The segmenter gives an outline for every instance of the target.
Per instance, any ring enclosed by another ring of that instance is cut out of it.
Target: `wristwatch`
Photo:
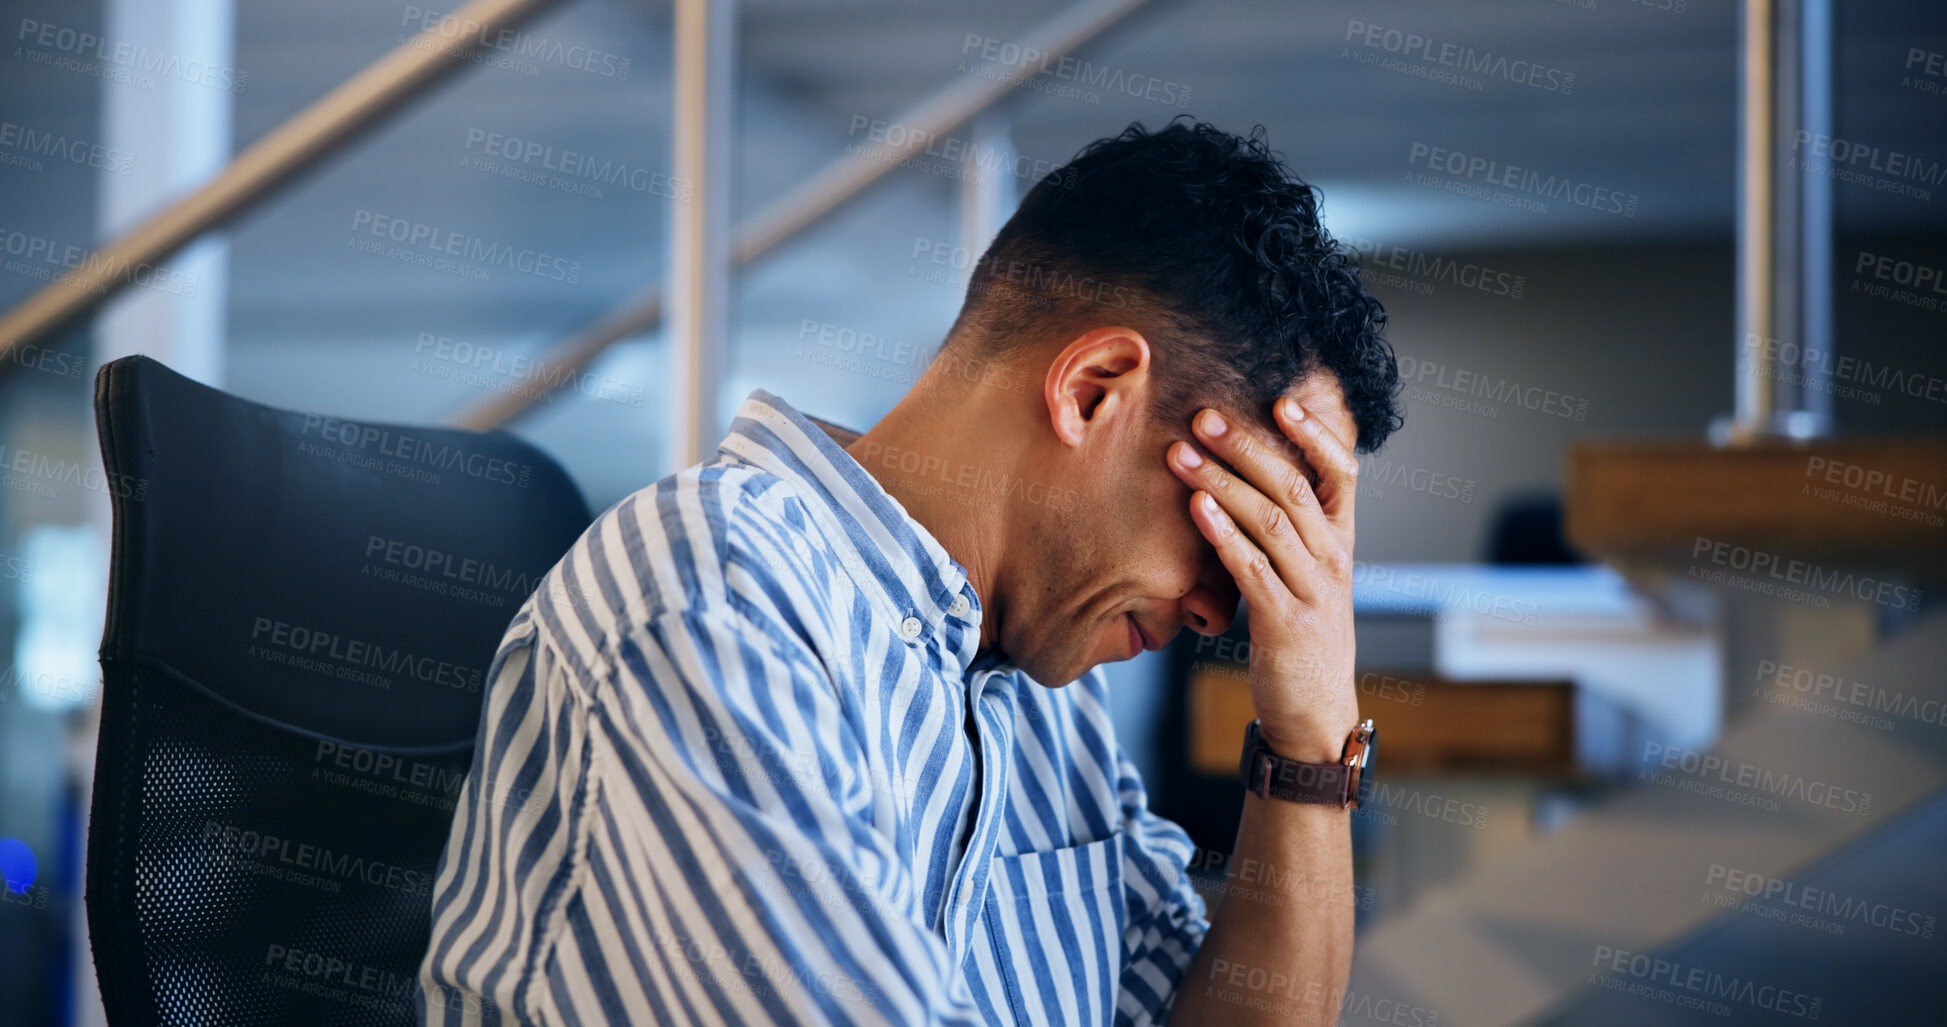
[[[1342,808],[1359,807],[1369,794],[1371,769],[1376,752],[1376,731],[1369,717],[1352,731],[1337,762],[1306,763],[1281,757],[1261,742],[1258,720],[1251,721],[1246,733],[1240,775],[1248,790],[1262,797],[1304,803],[1334,805]]]

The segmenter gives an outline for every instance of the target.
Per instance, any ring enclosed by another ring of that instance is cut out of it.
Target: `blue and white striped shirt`
[[[1185,869],[1193,850],[1181,828],[1148,812],[1141,777],[1115,741],[1099,666],[1064,688],[1047,688],[978,643],[982,608],[964,569],[834,440],[775,395],[754,391],[713,459],[640,490],[597,519],[516,614],[494,659],[472,766],[433,888],[432,943],[421,969],[420,1014],[427,1021],[578,1023],[1145,1024],[1161,1020],[1209,924]]]

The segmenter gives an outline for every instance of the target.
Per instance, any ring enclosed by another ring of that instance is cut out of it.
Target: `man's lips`
[[[1130,659],[1144,651],[1154,651],[1161,648],[1161,644],[1151,640],[1146,631],[1132,614],[1124,614],[1128,621],[1131,649],[1129,655]]]

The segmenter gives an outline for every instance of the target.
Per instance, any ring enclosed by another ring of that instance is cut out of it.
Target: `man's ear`
[[[1152,351],[1144,336],[1132,328],[1116,326],[1094,329],[1072,340],[1051,362],[1043,388],[1053,430],[1064,445],[1079,446],[1091,429],[1104,428],[1148,407]]]

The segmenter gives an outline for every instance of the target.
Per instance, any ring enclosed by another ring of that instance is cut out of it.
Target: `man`
[[[1285,893],[1224,902],[1213,924],[1184,870],[1193,850],[1180,828],[1149,813],[1140,776],[1115,743],[1100,664],[1164,646],[1182,627],[1217,635],[1248,599],[1258,741],[1276,757],[1320,765],[1340,760],[1356,723],[1350,583],[1357,450],[1374,448],[1397,427],[1397,376],[1380,309],[1318,221],[1315,196],[1253,137],[1182,122],[1099,141],[1032,190],[981,260],[943,350],[909,395],[864,436],[842,440],[763,389],[746,401],[715,457],[635,493],[597,520],[515,617],[492,666],[476,756],[436,881],[422,1015],[438,1023],[462,1010],[533,1022],[934,1024],[1224,1022],[1335,1016],[1351,961],[1351,866],[1346,808],[1251,794],[1232,861],[1276,868]]]

